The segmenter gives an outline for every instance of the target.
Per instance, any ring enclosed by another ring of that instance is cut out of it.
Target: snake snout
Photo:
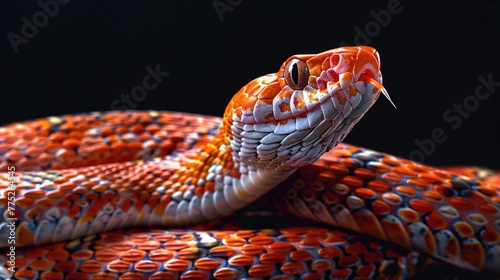
[[[374,100],[375,102],[381,92],[385,96],[392,105],[396,108],[396,107],[389,95],[387,91],[382,84],[382,75],[380,69],[380,58],[378,52],[374,48],[366,46],[360,46],[356,57],[357,63],[353,70],[353,73],[356,81],[365,83],[368,85],[372,86],[371,92],[375,96]]]

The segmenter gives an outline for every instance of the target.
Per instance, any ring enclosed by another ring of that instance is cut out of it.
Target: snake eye
[[[309,69],[306,62],[296,58],[289,61],[285,67],[285,74],[284,72],[286,82],[289,87],[296,90],[300,90],[304,88],[308,84],[309,76],[310,76]]]

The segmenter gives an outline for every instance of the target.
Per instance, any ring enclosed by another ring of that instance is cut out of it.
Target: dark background
[[[33,15],[42,10],[37,1],[1,0],[0,5],[0,45],[1,49],[0,124],[46,116],[81,112],[110,110],[113,102],[142,83],[146,65],[155,68],[158,63],[162,72],[169,72],[169,76],[132,109],[144,110],[149,109],[179,111],[220,116],[232,95],[251,79],[277,70],[285,59],[293,54],[318,52],[337,47],[343,42],[350,44],[368,44],[378,49],[381,55],[384,83],[399,109],[394,109],[382,97],[347,138],[346,142],[406,157],[419,148],[414,141],[428,139],[435,128],[442,129],[448,138],[442,143],[435,143],[433,150],[423,157],[426,164],[471,164],[500,169],[500,85],[487,99],[480,102],[467,118],[460,117],[461,124],[444,120],[443,113],[473,96],[480,76],[500,82],[500,1],[436,1],[430,4],[407,0],[365,1],[251,1],[247,0],[187,1],[91,1],[71,0],[58,8],[26,43],[19,44],[17,54],[9,39],[9,34],[22,35],[23,17],[33,24]],[[434,279],[466,279],[473,276],[446,269],[427,273]],[[389,3],[397,3],[397,9],[383,25],[376,23],[374,14],[387,14]],[[365,30],[371,28],[367,38],[356,37],[357,30]],[[217,12],[214,3],[221,9],[230,9]]]
[[[285,1],[274,2],[232,0],[202,1],[90,1],[70,0],[65,4],[58,4],[59,10],[25,43],[20,43],[16,54],[7,34],[22,36],[23,16],[33,24],[33,16],[43,8],[34,1],[6,0],[0,2],[2,73],[0,108],[0,124],[46,116],[81,112],[111,110],[111,104],[123,94],[130,94],[133,87],[141,84],[148,65],[153,68],[158,64],[161,71],[170,73],[135,109],[155,109],[221,115],[226,103],[239,88],[255,77],[276,71],[288,56],[299,53],[315,53],[339,46],[341,42],[373,45],[381,54],[384,83],[398,108],[394,109],[382,97],[347,138],[346,142],[406,157],[419,148],[415,141],[430,138],[435,128],[441,128],[447,136],[446,142],[436,144],[424,159],[413,154],[413,159],[423,159],[426,164],[471,164],[500,169],[500,86],[485,100],[479,102],[477,108],[454,129],[455,121],[446,121],[442,114],[474,95],[479,75],[487,78],[491,73],[493,81],[499,81],[500,1],[441,1],[428,5],[418,1],[394,0],[362,2],[358,1]],[[384,14],[391,2],[398,6],[384,25],[376,23],[374,14]],[[373,28],[365,39],[355,38],[357,28],[364,31],[367,26]],[[213,4],[226,5],[230,9],[217,12]]]

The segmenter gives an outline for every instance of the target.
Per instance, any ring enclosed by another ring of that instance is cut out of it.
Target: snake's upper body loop
[[[0,127],[0,170],[16,169],[16,187],[11,196],[7,187],[10,173],[1,173],[0,214],[0,236],[14,235],[16,248],[55,243],[18,253],[18,272],[12,272],[6,264],[0,274],[23,278],[44,276],[50,278],[131,277],[157,279],[184,277],[188,279],[233,279],[249,277],[302,277],[306,279],[320,279],[329,273],[330,277],[405,278],[415,273],[418,267],[433,262],[423,256],[434,257],[455,265],[499,275],[500,258],[500,218],[499,179],[493,174],[482,176],[461,176],[362,148],[339,144],[382,94],[392,102],[382,84],[379,55],[372,47],[359,46],[339,48],[312,55],[295,55],[286,60],[276,73],[263,76],[249,82],[229,102],[222,118],[163,112],[113,112],[54,117]],[[198,226],[232,214],[258,200],[259,204],[285,213],[349,230],[351,234],[312,228],[273,231],[233,231],[215,232],[206,226]],[[126,232],[108,233],[126,227],[181,227],[193,225],[197,227],[181,234],[175,231]],[[376,242],[391,242],[395,247],[413,250],[420,253],[395,253]],[[0,245],[9,252],[8,238],[1,238]],[[371,238],[366,240],[353,233],[369,234]],[[15,197],[15,206],[10,208],[10,197]],[[13,230],[10,226],[10,220],[15,219]]]

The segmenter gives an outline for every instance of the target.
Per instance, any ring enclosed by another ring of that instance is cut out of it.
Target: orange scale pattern
[[[69,242],[22,249],[17,252],[15,278],[52,279],[193,279],[197,280],[214,279],[236,279],[256,277],[264,277],[268,279],[322,279],[326,277],[335,277],[347,271],[353,276],[377,279],[402,279],[412,275],[424,265],[432,262],[414,253],[396,253],[374,243],[357,238],[341,231],[312,227],[308,228],[291,228],[279,230],[242,230],[208,231],[185,230],[173,231],[156,230],[140,232],[133,230],[112,233],[114,241],[110,241],[108,234],[99,234],[88,240],[74,240]],[[219,226],[224,227],[238,226],[237,221],[233,220]],[[176,241],[179,246],[170,246],[166,243]],[[234,239],[240,240],[244,243],[232,243]],[[304,245],[305,240],[315,240]],[[159,246],[150,246],[151,241]],[[191,236],[191,240],[186,240],[185,236]],[[155,240],[161,234],[161,241]]]
[[[189,139],[196,135],[195,142],[201,145],[205,144],[219,129],[220,119],[213,117],[190,115],[152,111],[146,112],[132,112],[125,114],[120,112],[96,113],[81,115],[68,115],[57,117],[51,117],[7,126],[0,128],[0,136],[3,140],[0,144],[0,171],[6,171],[8,166],[15,166],[17,171],[28,170],[37,170],[60,169],[90,166],[101,164],[139,160],[170,155],[173,151],[182,152],[192,148],[189,144],[194,139]]]
[[[497,261],[487,260],[487,256],[496,255],[500,250],[500,221],[498,217],[500,202],[500,189],[496,173],[479,169],[454,168],[438,169],[377,152],[340,143],[334,150],[323,157],[314,165],[303,167],[260,201],[261,206],[278,205],[280,211],[304,218],[329,223],[334,226],[344,227],[386,241],[395,243],[405,248],[415,250],[459,266],[475,270],[498,271]],[[323,205],[322,210],[315,205]],[[356,261],[351,258],[343,261]],[[302,205],[298,212],[297,205]]]

